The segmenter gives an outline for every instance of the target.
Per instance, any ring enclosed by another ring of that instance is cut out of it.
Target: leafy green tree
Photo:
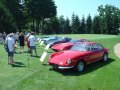
[[[62,34],[65,33],[65,21],[64,16],[60,16],[59,19],[60,30],[62,31],[58,32]]]
[[[33,25],[34,27],[38,27],[39,31],[40,29],[42,33],[43,32],[42,29],[43,25],[44,27],[43,23],[44,19],[49,18],[56,16],[56,8],[55,4],[53,0],[25,0],[26,9],[28,14],[29,18],[31,18],[32,23],[33,21]],[[36,28],[33,29],[36,31]]]
[[[57,34],[61,32],[59,24],[59,21],[57,17],[55,17],[48,19],[44,20],[44,28],[43,26],[44,32],[42,33],[47,34]]]
[[[105,34],[106,30],[105,25],[105,15],[103,5],[97,7],[99,8],[97,9],[99,13],[100,19],[100,28],[101,34]]]
[[[100,15],[101,20],[100,24],[101,22],[101,27],[100,25],[101,29],[101,33],[112,34],[117,34],[118,32],[119,25],[120,21],[119,22],[120,17],[119,19],[120,15],[120,10],[117,8],[113,6],[109,5],[105,5],[105,7],[102,5],[98,7],[99,17]]]
[[[61,31],[59,22],[58,17],[54,17],[50,19],[51,23],[51,28],[53,33],[55,34],[59,34]]]
[[[25,23],[25,18],[23,14],[23,7],[20,3],[20,0],[5,0],[4,2],[7,7],[12,14],[15,21],[17,25],[17,28],[21,31],[25,26],[24,27]]]
[[[102,33],[100,31],[100,17],[99,16],[95,16],[93,19],[92,30],[93,28],[93,33],[98,34]]]
[[[13,32],[15,32],[17,28],[16,26],[16,22],[15,22],[12,14],[5,4],[4,5],[4,1],[2,0],[0,2],[0,32],[4,32],[4,31],[8,33]]]

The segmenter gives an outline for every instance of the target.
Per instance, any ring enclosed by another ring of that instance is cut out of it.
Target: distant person
[[[12,33],[8,35],[5,42],[8,46],[8,64],[13,64],[14,62],[13,57],[14,59],[14,54],[15,44],[15,40],[13,38],[13,34]]]
[[[1,32],[0,35],[0,43],[3,44],[3,36]]]
[[[3,37],[4,43],[7,35],[4,31],[3,33]]]
[[[15,44],[16,42],[16,45],[19,40],[19,32],[16,32],[14,36],[15,38]]]
[[[19,36],[19,40],[20,48],[20,53],[23,53],[24,47],[25,43],[24,45],[25,39],[24,34],[21,32]]]
[[[27,33],[27,35],[25,37],[26,42],[28,50],[29,53],[30,51],[30,41],[27,39],[30,37],[30,33]]]
[[[34,32],[31,32],[31,34],[29,38],[28,39],[29,43],[30,41],[30,48],[31,56],[33,56],[33,49],[35,52],[36,56],[38,56],[37,53],[35,45],[36,39],[34,35]]]

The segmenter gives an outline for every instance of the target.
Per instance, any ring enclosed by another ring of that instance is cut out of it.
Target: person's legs
[[[21,51],[23,54],[24,47],[25,46],[21,46]]]
[[[36,47],[34,45],[34,49],[36,56],[38,56],[37,53]]]
[[[8,56],[8,64],[11,64],[10,60],[10,56]]]
[[[14,63],[13,56],[11,56],[10,59],[10,63],[13,64]]]
[[[20,53],[22,53],[22,46],[20,46]]]
[[[30,46],[30,51],[32,57],[33,55],[33,46]]]
[[[14,63],[13,57],[13,55],[14,57],[13,52],[8,52],[8,64],[10,64]]]

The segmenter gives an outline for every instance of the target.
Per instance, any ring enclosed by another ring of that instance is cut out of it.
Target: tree
[[[20,32],[25,26],[25,20],[26,22],[23,12],[23,7],[20,3],[20,0],[5,0],[4,2],[7,7],[12,14],[15,21],[17,25],[17,27],[19,30]]]
[[[92,30],[93,28],[93,33],[98,34],[102,33],[100,31],[100,17],[99,16],[95,16],[93,19]]]
[[[15,22],[12,14],[4,3],[3,0],[1,0],[0,3],[0,32],[4,32],[4,31],[8,33],[13,32],[15,32],[17,28],[16,26],[16,22]]]
[[[43,26],[44,32],[42,33],[47,34],[57,34],[61,32],[59,24],[59,21],[57,17],[55,17],[48,19],[44,20],[44,28]]]
[[[72,34],[73,32],[75,34],[80,33],[80,21],[78,16],[76,14],[75,16],[73,12],[72,18],[71,27]]]
[[[112,34],[117,34],[118,32],[119,25],[120,21],[119,22],[120,17],[119,19],[120,15],[120,10],[117,8],[113,6],[109,5],[105,5],[105,6],[104,8],[102,4],[101,6],[98,7],[98,10],[101,21],[100,24],[101,22],[101,33]]]
[[[60,30],[62,31],[58,32],[62,34],[65,33],[65,21],[64,16],[60,16],[59,19]]]
[[[55,4],[53,0],[25,0],[26,8],[28,15],[31,19],[33,23],[34,28],[35,32],[36,30],[35,26],[36,27],[39,29],[41,29],[41,32],[44,32],[42,31],[43,23],[44,19],[49,18],[56,16],[56,8]]]
[[[85,33],[86,24],[85,21],[84,14],[81,20],[81,33]]]
[[[65,21],[65,32],[63,33],[67,34],[70,34],[71,32],[70,21],[68,17]]]
[[[91,15],[89,14],[86,20],[86,33],[90,33],[88,34],[93,33],[92,28],[92,22]]]

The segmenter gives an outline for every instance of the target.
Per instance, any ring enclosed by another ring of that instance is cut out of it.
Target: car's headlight
[[[63,50],[63,48],[60,49]]]
[[[67,62],[67,64],[70,64],[72,62],[71,59],[68,59]]]

